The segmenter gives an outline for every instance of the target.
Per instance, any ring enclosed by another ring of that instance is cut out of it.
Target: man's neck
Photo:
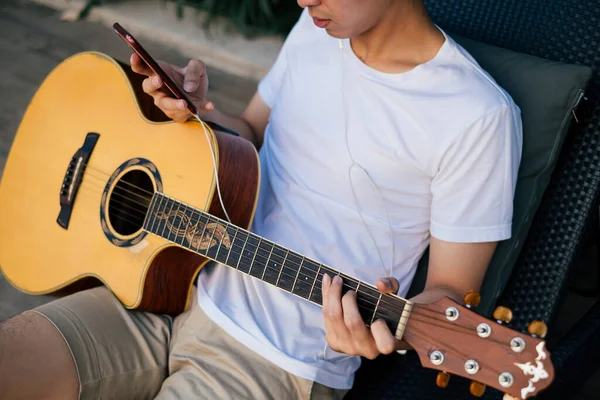
[[[367,65],[382,72],[391,73],[400,73],[408,71],[434,58],[445,41],[444,35],[438,30],[430,19],[422,2],[397,1],[393,8],[387,10],[384,17],[374,28],[359,35],[351,38],[351,47],[355,54]]]

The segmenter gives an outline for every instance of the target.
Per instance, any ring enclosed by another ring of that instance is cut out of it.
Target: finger
[[[398,345],[397,340],[391,333],[385,321],[381,320],[376,320],[371,326],[371,332],[373,336],[377,348],[380,353],[385,354],[389,354],[396,350]]]
[[[395,278],[391,277],[385,277],[387,278],[382,278],[377,280],[376,285],[378,289],[379,290],[383,293],[391,293],[396,294],[399,290],[399,283]]]
[[[142,83],[142,88],[144,92],[151,95],[156,91],[162,87],[163,83],[159,76],[154,75],[156,76],[149,77],[145,79]]]
[[[166,95],[162,96],[155,102],[158,107],[162,110],[166,112],[184,111],[188,108],[185,100],[181,100],[170,97]]]
[[[323,301],[323,312],[328,343],[336,351],[344,350],[345,344],[350,339],[350,335],[345,326],[343,320],[343,314],[341,302],[341,278],[337,275],[332,281],[328,275],[324,274],[322,287]]]
[[[197,106],[200,112],[201,111],[211,111],[215,109],[214,105],[211,101],[207,101],[201,101]]]
[[[198,60],[191,60],[185,69],[184,84],[184,89],[188,92],[194,92],[199,89],[203,89],[202,80],[206,80],[206,69],[205,65],[202,61]],[[201,98],[206,94],[206,89],[201,90]]]
[[[153,73],[151,69],[146,65],[137,54],[133,53],[130,58],[130,62],[132,70],[137,73],[149,76]]]
[[[190,113],[184,112],[169,112],[165,114],[174,121],[180,123],[188,121],[190,116]]]
[[[375,358],[379,353],[376,344],[359,311],[356,300],[356,292],[350,291],[343,296],[342,301],[343,315],[344,323],[353,342],[354,347],[361,355],[371,359]]]

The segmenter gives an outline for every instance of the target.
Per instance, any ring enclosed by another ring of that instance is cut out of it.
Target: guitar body
[[[0,185],[0,269],[15,287],[30,294],[45,294],[71,288],[77,290],[92,283],[106,285],[126,307],[175,315],[186,308],[195,277],[208,260],[161,237],[144,233],[142,227],[148,199],[144,194],[158,191],[218,217],[225,218],[217,195],[213,158],[203,125],[195,121],[185,123],[153,122],[145,116],[139,94],[139,82],[120,64],[103,53],[88,52],[73,56],[54,69],[38,90],[25,113],[11,149]],[[247,229],[253,217],[259,186],[259,163],[255,147],[249,142],[234,135],[213,130],[205,126],[214,151],[223,202],[232,223]]]

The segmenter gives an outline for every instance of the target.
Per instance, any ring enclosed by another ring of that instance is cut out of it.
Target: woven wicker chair
[[[579,123],[574,123],[562,148],[559,160],[508,282],[497,303],[511,308],[515,315],[510,327],[524,332],[531,321],[537,319],[545,321],[550,329],[547,339],[556,371],[555,383],[538,397],[546,399],[571,399],[600,365],[596,360],[600,350],[600,305],[594,306],[564,337],[557,337],[553,328],[567,292],[570,271],[579,258],[585,243],[590,242],[590,232],[597,232],[600,179],[600,0],[425,0],[432,18],[443,29],[474,40],[555,61],[589,66],[595,71],[586,93],[586,99],[577,112]],[[347,399],[466,399],[474,397],[469,393],[469,380],[453,376],[446,390],[435,386],[436,371],[422,368],[414,351],[405,356],[393,355],[379,358],[374,361],[364,361]],[[488,388],[483,399],[502,399],[502,392]]]

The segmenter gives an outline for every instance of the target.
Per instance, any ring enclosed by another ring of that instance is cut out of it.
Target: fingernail
[[[336,283],[337,284],[342,282],[342,278],[338,275],[336,275],[333,279],[333,283]]]
[[[208,103],[206,106],[207,111],[208,110],[212,110],[214,109],[214,105],[212,103]]]
[[[159,77],[155,76],[152,81],[155,86],[159,86],[161,83],[161,81]]]
[[[382,278],[381,280],[384,284],[385,285],[389,287],[390,285],[391,287],[391,283],[389,279],[390,278]]]
[[[178,108],[181,110],[182,110],[186,109],[186,105],[185,101],[179,101],[177,104]]]
[[[197,85],[192,82],[186,82],[184,85],[184,89],[189,92],[191,92],[195,90]]]
[[[327,274],[323,274],[323,276],[322,281],[324,285],[328,285],[332,282],[330,282],[330,278]]]

